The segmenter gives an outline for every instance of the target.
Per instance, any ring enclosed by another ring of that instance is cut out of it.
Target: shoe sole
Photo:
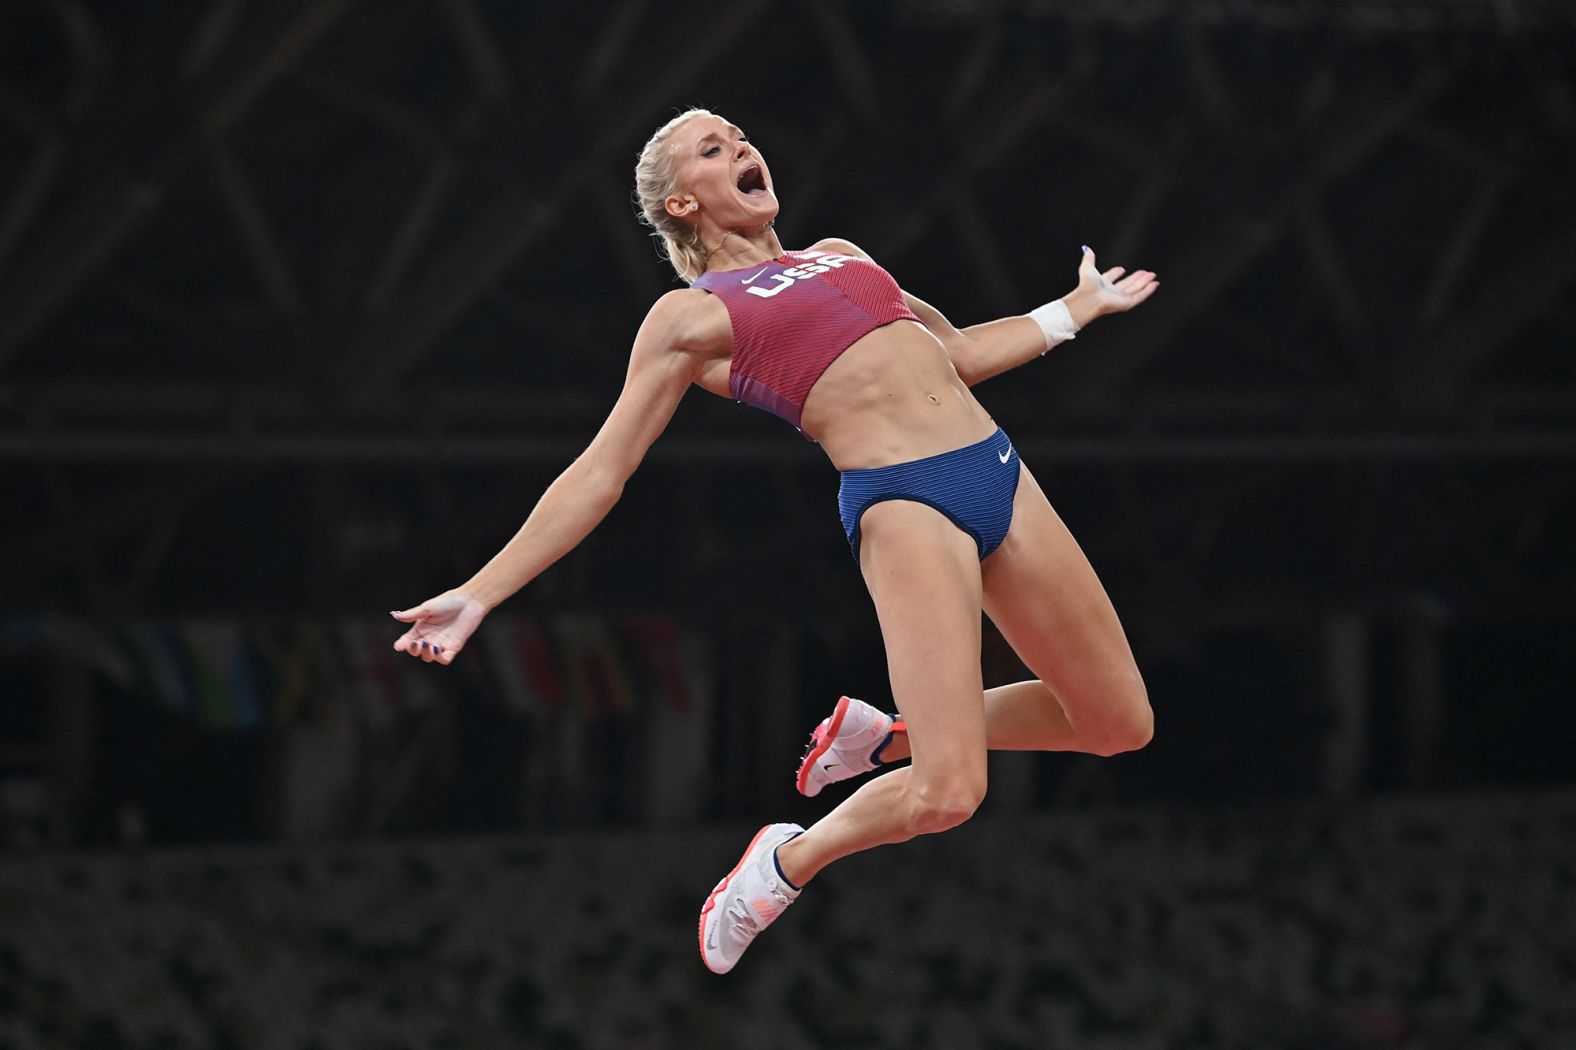
[[[826,723],[825,731],[818,739],[812,734],[812,746],[803,759],[796,776],[796,787],[798,792],[805,797],[814,797],[822,789],[818,787],[813,791],[807,790],[808,780],[816,762],[830,749],[837,736],[850,704],[850,697],[844,696],[839,699],[830,720]]]
[[[732,966],[722,970],[716,969],[708,958],[706,948],[706,920],[730,882],[744,866],[763,836],[775,825],[769,824],[762,827],[756,834],[733,869],[721,880],[708,897],[701,910],[698,926],[698,937],[700,953],[704,964],[711,972],[718,974],[728,973]]]

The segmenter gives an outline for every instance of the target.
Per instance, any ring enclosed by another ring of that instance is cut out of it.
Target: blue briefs
[[[843,471],[839,496],[840,515],[856,562],[859,557],[861,515],[872,505],[887,500],[910,500],[935,508],[976,541],[981,561],[995,550],[1006,537],[1012,521],[1014,501],[1020,474],[1020,460],[1007,435],[999,427],[994,434],[973,445],[908,462],[873,468]]]

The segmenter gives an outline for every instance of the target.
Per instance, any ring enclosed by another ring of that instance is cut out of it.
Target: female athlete
[[[1151,271],[1097,270],[1093,252],[1085,247],[1074,292],[1028,313],[959,330],[932,306],[902,291],[885,270],[849,241],[825,238],[800,251],[784,251],[772,226],[780,209],[766,160],[740,129],[708,111],[693,108],[660,127],[640,154],[636,172],[641,207],[687,287],[658,298],[636,334],[623,390],[595,438],[547,489],[516,535],[465,584],[393,616],[411,626],[393,648],[428,662],[451,663],[488,612],[581,542],[604,517],[691,385],[773,412],[819,443],[841,474],[840,511],[849,542],[872,597],[885,645],[896,716],[845,696],[814,732],[796,781],[802,794],[906,757],[911,763],[871,779],[814,826],[768,824],[703,903],[699,933],[703,961],[713,972],[728,972],[753,940],[826,865],[858,851],[952,828],[970,817],[985,797],[988,749],[1077,751],[1106,756],[1143,747],[1152,736],[1153,716],[1130,646],[1101,582],[1011,443],[971,394],[972,385],[1038,357],[1097,317],[1137,307],[1159,287]],[[981,611],[988,615],[1037,679],[983,690],[981,667]]]

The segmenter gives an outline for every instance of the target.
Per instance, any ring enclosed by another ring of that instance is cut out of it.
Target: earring
[[[698,210],[699,205],[695,202],[691,202],[688,207],[686,211],[693,212]]]

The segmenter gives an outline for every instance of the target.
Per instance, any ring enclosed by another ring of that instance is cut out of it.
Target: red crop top
[[[755,267],[704,273],[693,285],[719,296],[728,312],[734,334],[729,389],[737,400],[774,413],[799,428],[805,400],[811,388],[835,359],[860,338],[876,328],[901,319],[917,320],[892,277],[876,263],[856,256],[811,250],[791,252]]]

